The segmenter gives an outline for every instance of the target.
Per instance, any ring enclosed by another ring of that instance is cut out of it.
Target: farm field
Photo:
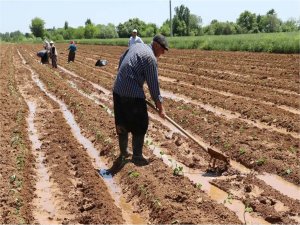
[[[0,45],[0,108],[1,133],[0,194],[0,223],[102,223],[117,224],[125,223],[144,224],[148,223],[249,224],[300,224],[300,134],[300,91],[299,54],[278,54],[189,50],[171,50],[158,59],[160,85],[167,115],[200,140],[204,146],[211,146],[231,157],[230,166],[227,170],[223,162],[218,162],[219,169],[215,172],[207,170],[210,156],[169,123],[161,119],[149,108],[150,123],[144,147],[144,153],[151,161],[150,165],[139,167],[129,161],[123,167],[116,170],[114,166],[119,153],[117,138],[114,126],[112,90],[120,55],[125,51],[125,47],[91,45],[78,45],[75,63],[67,63],[67,44],[57,44],[59,68],[53,70],[50,65],[42,65],[36,54],[43,45]],[[106,59],[109,63],[104,67],[94,67],[97,59]],[[106,171],[113,171],[113,176]]]

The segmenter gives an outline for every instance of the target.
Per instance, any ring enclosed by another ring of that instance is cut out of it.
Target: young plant
[[[176,166],[173,171],[173,175],[178,176],[182,176],[183,174],[183,167],[181,166],[177,166],[177,163]]]
[[[266,159],[265,158],[261,158],[257,160],[256,159],[256,164],[259,166],[263,165],[264,163],[265,165]]]
[[[227,197],[224,201],[224,205],[225,204],[227,203],[232,204],[233,196],[233,195],[229,193]]]
[[[242,146],[239,150],[239,154],[242,155],[246,153],[246,151]]]
[[[197,189],[201,189],[203,185],[200,183],[198,183],[195,185]]]
[[[138,172],[130,170],[128,173],[129,177],[131,178],[135,178],[139,177],[140,174]]]

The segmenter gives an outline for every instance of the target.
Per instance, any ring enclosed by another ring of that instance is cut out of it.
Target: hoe
[[[166,120],[172,124],[184,134],[191,139],[197,144],[201,147],[202,150],[206,152],[210,155],[209,166],[210,168],[214,169],[216,160],[218,160],[222,161],[226,163],[226,167],[229,165],[230,161],[228,156],[227,156],[223,153],[217,150],[207,147],[207,148],[200,143],[200,141],[190,134],[180,126],[173,120],[167,116],[165,116]],[[147,99],[146,101],[147,105],[148,105],[152,108],[157,112],[158,112],[157,108],[150,102]],[[211,163],[212,161],[212,165]]]

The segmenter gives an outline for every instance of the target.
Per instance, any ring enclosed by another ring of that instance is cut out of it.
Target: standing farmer
[[[132,32],[132,34],[128,42],[128,47],[130,47],[135,44],[138,43],[144,43],[140,37],[138,36],[137,35],[137,31],[135,28]]]
[[[50,56],[52,64],[52,68],[57,68],[57,51],[53,41],[50,41]]]
[[[66,50],[69,50],[68,60],[68,64],[70,61],[74,62],[75,58],[75,56],[77,48],[74,41],[71,41],[68,49]]]
[[[121,56],[119,63],[119,68],[113,89],[113,95],[115,119],[116,131],[118,135],[120,151],[120,155],[119,159],[124,159],[130,156],[127,149],[128,143],[128,135],[130,131],[132,134],[132,146],[133,152],[132,161],[137,165],[145,165],[149,162],[143,157],[142,152],[144,138],[148,128],[148,124],[149,120],[143,87],[144,83],[146,82],[150,92],[151,96],[155,103],[161,117],[165,118],[165,112],[162,103],[158,79],[158,71],[157,58],[168,50],[168,44],[164,36],[160,35],[156,35],[153,39],[152,43],[149,45],[139,43],[132,46]]]

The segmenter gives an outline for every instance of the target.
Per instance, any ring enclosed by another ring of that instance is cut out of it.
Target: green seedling
[[[95,136],[95,141],[98,142],[103,139],[103,137],[100,131],[97,130]]]
[[[285,172],[285,174],[289,175],[293,172],[292,171],[291,169],[287,169]]]
[[[249,213],[253,212],[253,208],[249,206],[246,206],[244,212],[248,212]]]
[[[162,151],[160,151],[161,159],[162,157],[165,153]]]
[[[154,198],[152,201],[154,205],[155,208],[160,208],[162,205],[159,199],[158,198]]]
[[[242,155],[246,153],[246,151],[242,146],[239,150],[239,154]]]
[[[296,152],[297,154],[297,149],[292,146],[288,149],[291,153],[295,154]]]
[[[224,200],[224,204],[225,204],[227,203],[232,204],[233,196],[232,194],[228,194],[227,198]]]
[[[197,183],[196,186],[197,189],[201,189],[203,185],[201,183]]]
[[[183,174],[183,167],[181,166],[177,166],[177,163],[176,166],[173,171],[173,175],[178,176],[182,176]]]
[[[153,142],[152,141],[147,139],[145,143],[148,147],[149,146],[153,144]]]
[[[16,179],[17,178],[16,175],[14,175],[10,176],[9,180],[10,178],[10,183],[13,183]]]
[[[264,163],[265,165],[266,159],[265,158],[261,158],[257,160],[256,159],[256,164],[259,166],[263,165]]]
[[[224,147],[227,151],[231,146],[231,144],[226,142],[225,144],[224,142]]]
[[[129,177],[134,178],[140,177],[139,176],[140,174],[138,172],[134,171],[129,171],[128,173]]]

